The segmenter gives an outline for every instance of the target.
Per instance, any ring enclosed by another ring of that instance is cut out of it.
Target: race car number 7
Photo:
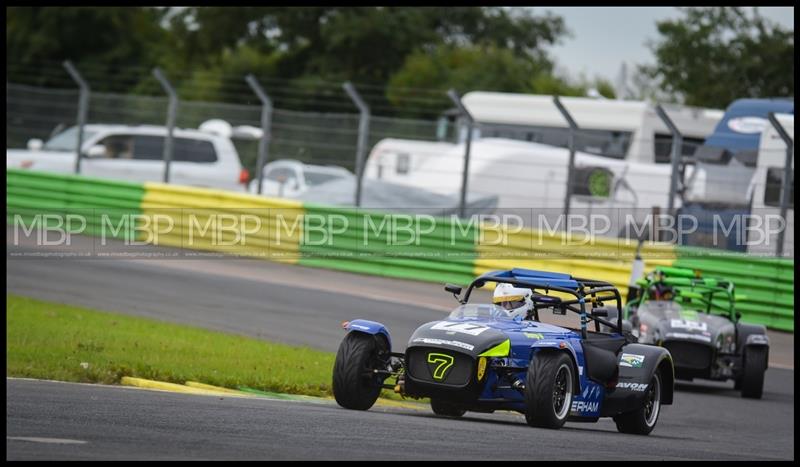
[[[430,329],[447,331],[450,332],[456,332],[468,334],[476,336],[490,328],[468,323],[461,323],[443,322],[445,321],[434,324]]]

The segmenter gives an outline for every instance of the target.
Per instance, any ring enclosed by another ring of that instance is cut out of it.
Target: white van
[[[164,175],[163,147],[167,133],[166,126],[135,125],[89,124],[84,126],[82,149],[84,156],[81,162],[81,175],[140,182],[162,182]],[[170,166],[170,183],[182,185],[217,188],[244,192],[250,176],[242,165],[237,151],[229,138],[209,131],[176,128],[173,132],[173,154]],[[7,167],[63,173],[74,173],[76,158],[77,127],[71,127],[53,137],[44,144],[39,140],[29,140],[27,150],[7,149]]]

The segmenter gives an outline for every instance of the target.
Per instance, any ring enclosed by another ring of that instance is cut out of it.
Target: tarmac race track
[[[366,412],[349,411],[332,404],[183,395],[127,388],[9,379],[7,383],[7,459],[437,459],[481,460],[486,458],[522,460],[667,459],[745,460],[794,459],[794,371],[773,367],[767,371],[763,400],[742,399],[731,383],[677,383],[675,405],[663,406],[657,427],[649,437],[618,434],[610,418],[589,424],[569,423],[559,431],[529,428],[519,414],[468,414],[462,419],[436,418],[429,409],[375,408]],[[217,259],[120,259],[16,258],[13,254],[44,250],[32,245],[13,245],[7,231],[7,292],[41,299],[148,317],[335,351],[344,334],[340,322],[361,317],[385,323],[390,330],[395,348],[401,351],[414,329],[422,323],[442,318],[456,303],[439,285],[366,276],[251,260]],[[793,346],[775,346],[782,339],[794,342],[791,334],[772,338],[771,360],[777,354],[784,365],[793,368]]]
[[[120,459],[208,459],[421,460],[624,460],[793,460],[793,371],[769,369],[763,400],[745,401],[730,389],[720,389],[715,385],[697,385],[678,391],[673,406],[663,406],[656,429],[648,436],[618,434],[612,420],[603,418],[597,423],[568,423],[560,431],[527,427],[522,416],[505,412],[492,414],[467,414],[461,419],[438,418],[429,411],[400,408],[374,408],[368,411],[351,411],[332,404],[187,395],[121,387],[7,379],[7,459],[115,460]]]

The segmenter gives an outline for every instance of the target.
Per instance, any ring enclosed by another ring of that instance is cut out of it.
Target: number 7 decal
[[[454,359],[452,356],[446,354],[436,353],[429,353],[427,357],[427,362],[429,363],[438,364],[433,373],[434,379],[438,380],[442,380],[447,370],[452,366]]]

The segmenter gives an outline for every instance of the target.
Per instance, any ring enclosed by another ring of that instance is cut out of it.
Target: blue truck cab
[[[700,150],[699,159],[704,160],[704,154],[709,161],[715,160],[710,155],[714,153],[720,154],[720,149],[729,152],[717,162],[727,163],[731,157],[746,151],[751,152],[752,162],[749,158],[741,157],[746,164],[755,166],[755,156],[758,151],[761,133],[769,126],[768,116],[769,112],[793,114],[794,100],[786,98],[774,98],[772,99],[738,99],[729,105],[723,117],[717,125],[714,131],[706,140]]]

